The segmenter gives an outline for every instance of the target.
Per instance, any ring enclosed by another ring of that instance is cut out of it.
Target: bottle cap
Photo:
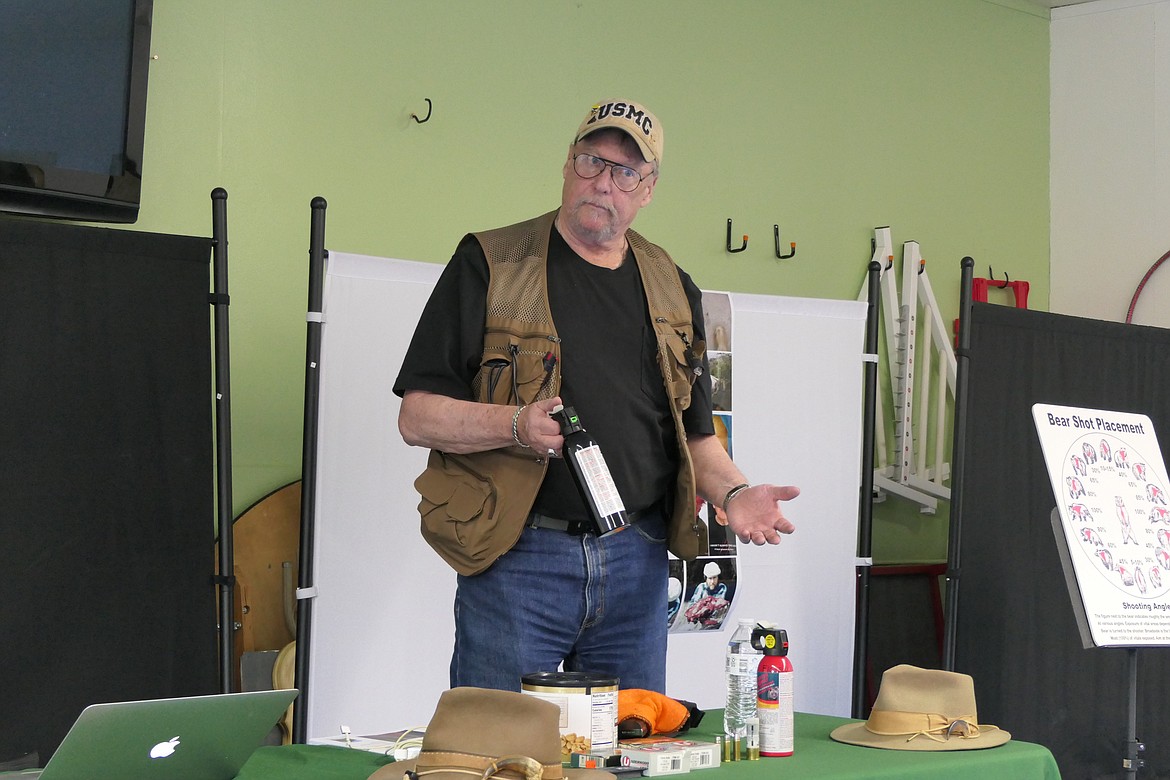
[[[768,628],[761,626],[753,630],[751,641],[752,646],[769,656],[787,656],[789,644],[786,631],[782,629]]]
[[[584,430],[576,413],[574,408],[570,406],[565,406],[553,411],[552,416],[557,420],[561,427],[561,433],[563,437]]]

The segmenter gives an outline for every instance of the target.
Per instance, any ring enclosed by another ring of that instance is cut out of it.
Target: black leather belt
[[[566,532],[571,535],[584,535],[588,533],[595,533],[596,529],[591,521],[566,520],[532,512],[529,516],[526,526],[532,528],[539,528]],[[657,502],[643,509],[631,512],[626,511],[627,524],[632,524],[652,513],[660,511],[660,504]]]

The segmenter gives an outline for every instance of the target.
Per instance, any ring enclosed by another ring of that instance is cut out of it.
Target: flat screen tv
[[[137,218],[140,201],[151,25],[153,0],[0,0],[0,211],[99,222],[133,223]]]

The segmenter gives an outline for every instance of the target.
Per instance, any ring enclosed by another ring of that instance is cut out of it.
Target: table
[[[935,780],[946,777],[950,780],[1059,780],[1060,774],[1054,758],[1046,747],[1016,740],[992,749],[940,752],[916,752],[875,749],[837,743],[829,738],[829,732],[850,719],[802,713],[796,715],[794,756],[724,763],[719,768],[691,771],[689,780],[775,780],[779,778],[799,778],[803,780],[882,780]],[[244,766],[236,780],[364,780],[379,767],[391,762],[387,757],[361,751],[322,746],[261,747]],[[707,713],[701,726],[687,734],[687,738],[710,742],[722,728],[722,710],[712,710]]]

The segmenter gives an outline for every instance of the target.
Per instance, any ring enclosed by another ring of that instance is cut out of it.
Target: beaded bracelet
[[[528,405],[520,405],[514,413],[512,420],[512,426],[511,430],[513,439],[516,445],[522,448],[530,448],[530,445],[523,443],[518,436],[518,420],[520,415],[526,407]]]
[[[726,493],[722,503],[722,511],[726,514],[731,500],[743,491],[751,487],[748,483],[742,483],[733,487]]]

